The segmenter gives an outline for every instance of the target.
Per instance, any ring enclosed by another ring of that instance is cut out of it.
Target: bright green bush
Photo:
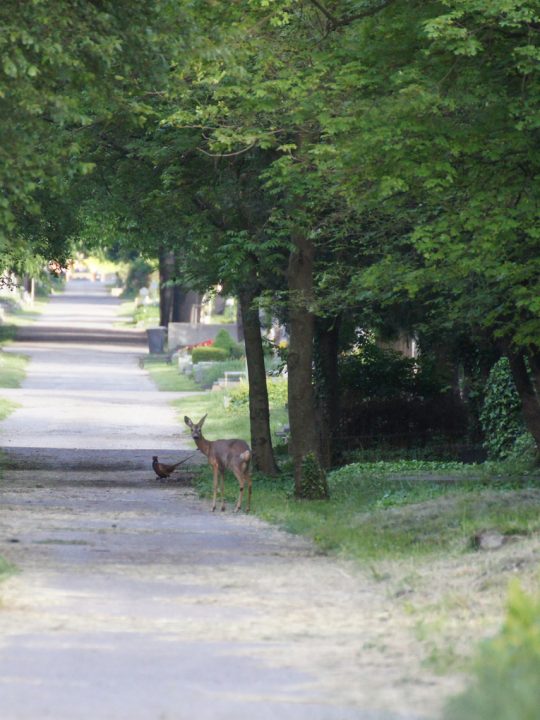
[[[491,369],[487,382],[484,403],[480,416],[480,420],[485,437],[484,444],[488,452],[490,459],[503,459],[509,456],[518,437],[524,433],[525,429],[521,412],[521,403],[511,373],[508,359],[504,356]]]
[[[274,380],[268,377],[267,384],[269,403],[270,407],[284,407],[287,403],[287,382],[283,380]],[[229,394],[230,400],[229,406],[231,410],[235,410],[247,408],[249,401],[249,387],[247,383],[239,383],[238,386],[231,390]]]
[[[225,349],[230,355],[230,352],[235,343],[233,339],[230,335],[225,329],[220,329],[215,338],[213,343],[214,347],[219,347]]]
[[[532,597],[524,593],[517,582],[510,589],[506,621],[500,633],[494,638],[483,645],[475,666],[475,678],[472,686],[460,696],[451,700],[446,709],[445,720],[537,720],[540,714],[540,597]]]
[[[213,345],[211,346],[194,347],[192,351],[192,360],[194,364],[201,362],[218,361],[216,362],[227,360],[227,351],[224,349]]]
[[[226,350],[228,358],[235,359],[239,359],[245,355],[245,349],[242,343],[235,342],[229,333],[225,329],[221,329],[217,334],[214,340],[213,345],[214,347],[218,347]]]

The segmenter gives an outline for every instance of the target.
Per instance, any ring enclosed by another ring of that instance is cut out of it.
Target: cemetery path
[[[168,400],[182,394],[158,393],[136,359],[146,351],[144,334],[114,327],[118,304],[99,283],[72,280],[64,294],[54,297],[37,323],[21,331],[11,349],[30,355],[29,373],[21,389],[0,391],[20,406],[0,427],[0,438],[5,454],[5,472],[0,484],[1,515],[0,554],[19,569],[0,585],[0,716],[4,720],[248,720],[407,720],[436,717],[441,697],[449,693],[444,680],[421,670],[407,613],[397,611],[384,583],[356,566],[317,554],[312,545],[247,515],[211,514],[183,481],[157,482],[150,467],[152,453],[168,462],[192,452],[191,441],[183,435]]]

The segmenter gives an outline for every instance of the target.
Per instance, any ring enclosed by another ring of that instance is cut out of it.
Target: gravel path
[[[407,720],[431,716],[436,707],[431,680],[419,681],[415,648],[406,620],[397,616],[383,586],[355,566],[318,555],[310,544],[245,515],[211,514],[183,482],[157,482],[150,467],[152,453],[168,462],[194,452],[167,402],[182,394],[158,393],[136,359],[147,350],[143,334],[114,328],[118,305],[97,282],[72,281],[64,294],[54,297],[37,323],[23,330],[12,349],[30,355],[29,373],[21,389],[0,391],[21,405],[0,427],[0,440],[8,459],[0,490],[1,510],[0,553],[21,569],[0,586],[0,717],[4,720],[308,720]]]

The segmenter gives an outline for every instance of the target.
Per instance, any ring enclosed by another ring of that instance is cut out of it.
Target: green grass
[[[27,356],[19,354],[2,352],[0,348],[0,387],[9,388],[15,388],[19,387],[26,374],[26,368],[28,361]]]
[[[2,347],[16,339],[17,327],[29,325],[39,317],[49,299],[36,300],[31,309],[21,309],[3,297],[3,304],[8,306],[7,316],[8,322],[0,325],[0,387],[18,388],[26,374],[27,357],[20,354],[2,352]]]
[[[144,366],[148,371],[152,379],[160,391],[200,391],[200,386],[196,384],[193,379],[179,372],[176,364],[166,363],[161,360],[154,360],[147,357],[144,360]]]
[[[22,309],[16,305],[7,301],[5,297],[2,300],[4,307],[8,306],[7,313],[7,320],[6,324],[0,325],[0,344],[15,339],[18,326],[25,326],[31,324],[40,316],[48,302],[48,298],[44,298],[36,299],[32,307],[27,309]]]
[[[275,482],[265,479],[259,482],[256,493],[255,511],[263,518],[293,532],[310,536],[324,551],[332,551],[361,560],[467,550],[471,549],[471,537],[482,528],[495,528],[504,534],[540,532],[540,480],[537,476],[501,475],[456,463],[426,463],[410,461],[398,463],[355,464],[329,473],[330,501],[307,502],[294,500],[292,481],[286,478]]]
[[[19,407],[18,403],[12,401],[4,398],[0,398],[0,421],[5,419],[18,407]]]
[[[4,558],[5,557],[0,556],[0,582],[16,572],[16,568]]]
[[[420,556],[445,552],[473,552],[472,537],[482,529],[496,529],[507,535],[540,533],[540,473],[524,464],[495,462],[474,465],[452,462],[416,461],[353,463],[328,473],[331,500],[327,501],[302,501],[295,499],[291,460],[287,457],[281,461],[282,473],[278,478],[254,477],[253,513],[291,532],[312,538],[321,550],[364,561],[395,557]],[[248,409],[244,404],[224,406],[225,390],[191,395],[174,402],[180,423],[187,435],[183,419],[186,415],[196,422],[207,412],[204,433],[210,439],[238,437],[250,441]],[[197,470],[196,487],[203,498],[211,496],[211,474],[204,466]],[[281,404],[271,408],[271,428],[273,433],[287,421],[287,412]],[[231,504],[235,501],[237,492],[236,482],[230,475],[226,487],[226,499]]]
[[[500,633],[482,644],[473,667],[472,681],[466,690],[447,704],[444,715],[445,720],[535,720],[539,717],[540,697],[540,685],[538,681],[540,674],[540,595],[527,595],[515,581],[510,587],[506,619]]]
[[[224,399],[227,395],[226,391],[213,391],[204,393],[195,394],[181,399],[173,403],[177,410],[179,420],[188,434],[188,430],[184,423],[184,416],[186,415],[196,422],[204,415],[208,413],[204,428],[205,437],[212,439],[237,437],[242,438],[249,442],[250,435],[249,412],[246,408],[237,409],[233,407],[225,408]],[[274,433],[286,420],[288,411],[283,407],[271,407],[271,429]]]
[[[0,324],[0,345],[4,344],[11,341],[15,339],[17,331],[17,325],[9,323],[11,324]]]
[[[288,459],[283,464],[283,474],[276,479],[256,475],[254,479],[253,511],[260,517],[292,533],[304,535],[314,540],[322,551],[335,553],[362,561],[453,552],[472,552],[472,537],[482,529],[493,528],[506,535],[527,534],[540,532],[540,477],[536,474],[523,474],[523,469],[492,463],[485,466],[472,466],[463,464],[410,461],[394,463],[358,463],[330,472],[328,476],[331,497],[330,501],[302,501],[295,499],[291,467]],[[250,437],[241,433],[241,424],[220,413],[219,400],[215,398],[213,408],[194,397],[190,398],[191,406],[182,401],[182,410],[196,420],[208,411],[206,433],[210,438],[231,436]],[[197,488],[207,498],[211,493],[210,473],[201,468]],[[233,503],[237,490],[232,476],[226,484],[228,502]]]
[[[137,305],[135,300],[129,300],[122,303],[118,312],[118,317],[122,319],[118,324],[122,326],[127,326],[131,327],[135,326],[145,328],[159,326],[159,307],[155,305]]]

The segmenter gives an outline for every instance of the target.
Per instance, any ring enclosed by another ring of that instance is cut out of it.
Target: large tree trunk
[[[313,366],[314,318],[312,309],[313,297],[313,283],[314,245],[302,232],[293,238],[294,247],[289,259],[288,275],[289,301],[289,325],[290,339],[288,355],[288,391],[289,419],[295,480],[295,493],[297,497],[310,498],[321,498],[329,496],[325,476],[320,465],[319,436],[315,411],[315,398],[312,378]]]
[[[241,293],[239,299],[244,334],[249,383],[249,400],[251,439],[251,444],[254,456],[254,468],[268,475],[277,475],[278,469],[274,458],[271,438],[269,405],[263,349],[258,309],[254,302],[256,296],[252,289],[247,288]]]
[[[535,441],[537,449],[537,457],[540,457],[540,401],[528,371],[525,360],[525,353],[522,351],[515,352],[507,348],[506,353],[509,360],[511,370],[514,382],[521,401],[523,417],[527,428],[533,437]],[[531,357],[533,375],[538,370],[534,353]]]
[[[159,276],[160,298],[160,325],[166,327],[170,322],[172,317],[174,290],[173,286],[167,286],[166,283],[173,280],[175,271],[175,257],[174,252],[162,247],[159,256]]]
[[[316,399],[320,429],[320,443],[321,461],[324,467],[329,468],[337,462],[341,453],[341,448],[339,428],[340,416],[340,395],[338,362],[340,317],[333,318],[317,318],[315,324]]]

